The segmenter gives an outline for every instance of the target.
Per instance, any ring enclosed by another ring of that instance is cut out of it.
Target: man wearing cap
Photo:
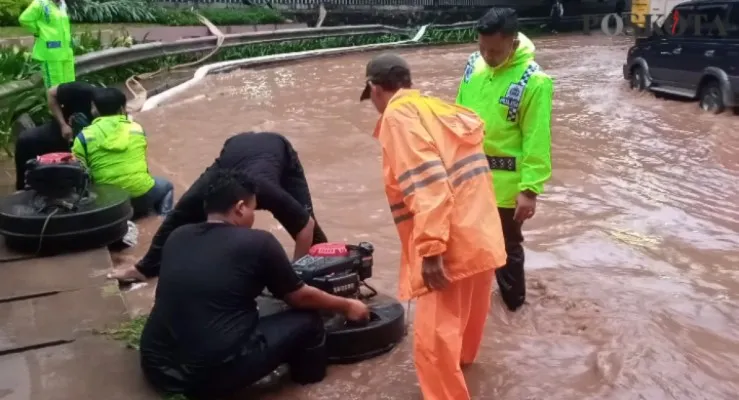
[[[506,266],[497,270],[496,276],[502,299],[510,311],[515,311],[525,303],[524,254],[522,228],[523,222],[533,217],[536,210],[537,196],[543,192],[544,185],[551,177],[551,119],[553,92],[553,81],[534,60],[534,44],[518,31],[517,13],[511,8],[492,8],[477,24],[479,51],[472,54],[468,60],[458,92],[457,103],[475,111],[485,122],[484,150],[491,167],[500,218],[502,223],[508,257]]]
[[[372,59],[366,67],[366,85],[360,100],[370,99],[381,115],[374,133],[382,147],[385,188],[391,211],[400,237],[401,257],[399,293],[402,300],[417,299],[414,326],[414,360],[422,393],[426,400],[465,400],[470,398],[461,368],[474,361],[478,352],[489,307],[489,299],[495,269],[505,263],[506,255],[490,172],[482,147],[484,124],[472,111],[436,98],[424,96],[411,88],[411,76],[408,64],[399,56],[387,52]]]

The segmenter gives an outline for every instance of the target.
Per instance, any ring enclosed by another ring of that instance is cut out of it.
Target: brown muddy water
[[[536,40],[538,61],[556,80],[553,131],[554,175],[536,217],[525,225],[529,298],[527,306],[516,314],[505,311],[497,294],[493,294],[485,341],[477,363],[465,373],[474,399],[522,400],[631,399],[736,399],[739,392],[739,201],[739,137],[735,130],[738,117],[701,115],[696,104],[661,99],[628,91],[620,73],[628,45],[624,39],[563,36]],[[217,155],[224,140],[236,131],[271,130],[286,134],[298,149],[309,178],[318,219],[333,241],[371,241],[376,248],[375,286],[386,292],[395,293],[399,245],[383,191],[379,149],[371,135],[377,115],[371,105],[358,103],[367,54],[212,76],[179,100],[186,100],[137,116],[151,134],[151,154],[154,171],[173,177],[180,194]],[[287,388],[269,399],[419,399],[408,339],[392,354],[356,365],[331,368],[329,377],[320,385]],[[404,52],[413,69],[416,87],[452,101],[472,46],[412,50]],[[273,230],[291,252],[292,242],[269,215],[261,214],[258,226]],[[132,255],[142,255],[157,221],[144,225],[142,242]],[[139,303],[150,306],[153,287],[138,288]]]

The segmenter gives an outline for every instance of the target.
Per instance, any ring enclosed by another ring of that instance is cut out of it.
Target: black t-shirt
[[[91,121],[93,120],[91,111],[93,95],[95,87],[87,83],[77,81],[75,82],[65,83],[58,85],[56,95],[57,101],[61,107],[65,120],[68,120],[71,115],[75,113],[82,113]]]
[[[161,261],[161,252],[171,232],[185,224],[204,221],[206,217],[203,204],[213,173],[220,169],[233,169],[242,172],[257,185],[257,208],[269,211],[280,223],[293,238],[305,227],[311,217],[309,188],[297,155],[289,141],[284,137],[276,133],[261,132],[237,134],[226,141],[218,158],[192,185],[182,196],[173,210],[165,219],[152,240],[152,244],[143,259],[137,263],[138,270],[150,277],[157,276]]]
[[[219,223],[206,223],[182,226],[173,232],[164,246],[161,270],[156,293],[155,303],[142,335],[141,342],[142,365],[149,376],[153,374],[165,381],[166,390],[177,390],[178,383],[184,387],[254,344],[260,333],[256,330],[258,315],[255,299],[266,288],[275,296],[280,298],[302,287],[303,283],[294,271],[285,251],[275,237],[268,232]]]
[[[306,204],[301,204],[288,190],[307,191],[308,186],[297,159],[297,155],[285,137],[276,133],[266,132],[237,134],[226,140],[219,156],[215,161],[214,166],[227,169],[235,169],[241,171],[249,178],[255,181],[258,190],[257,197],[257,207],[270,212],[290,234],[294,237],[304,228],[310,217],[310,211],[306,209]],[[285,180],[289,175],[295,180],[304,180],[296,187]]]

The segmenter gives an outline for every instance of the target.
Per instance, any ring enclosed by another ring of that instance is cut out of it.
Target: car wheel
[[[340,314],[329,314],[324,316],[324,322],[327,333],[326,344],[329,362],[333,364],[349,364],[373,358],[388,352],[394,348],[405,336],[405,310],[402,304],[390,296],[379,294],[365,301],[370,309],[370,319],[367,323],[359,324],[349,322]],[[281,301],[270,297],[258,297],[257,302],[261,317],[290,309],[287,305]]]
[[[640,91],[644,91],[646,88],[646,79],[644,69],[638,66],[633,69],[631,74],[630,83],[630,88],[634,90]]]
[[[700,90],[699,101],[699,105],[701,109],[707,112],[718,114],[725,110],[725,105],[723,101],[723,95],[718,82],[713,80],[704,84]]]

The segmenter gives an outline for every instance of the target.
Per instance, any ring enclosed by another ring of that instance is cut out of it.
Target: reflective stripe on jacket
[[[29,6],[22,12],[19,18],[19,24],[36,36],[32,52],[33,59],[41,61],[68,61],[74,59],[72,43],[70,20],[65,7],[61,7],[51,0],[33,0]]]
[[[498,205],[504,208],[515,208],[518,193],[527,189],[538,194],[543,193],[544,185],[551,177],[551,118],[553,91],[553,80],[542,71],[534,61],[534,44],[522,34],[519,34],[520,45],[506,64],[496,68],[489,67],[478,52],[472,54],[468,60],[457,98],[457,103],[475,111],[485,122],[484,151],[491,159]]]
[[[417,297],[427,292],[420,272],[423,257],[442,255],[446,274],[451,281],[456,281],[480,272],[496,268],[505,264],[506,256],[499,216],[497,210],[490,171],[481,146],[483,138],[483,123],[472,111],[431,97],[427,97],[414,90],[401,90],[393,98],[377,124],[375,134],[383,149],[383,171],[386,193],[399,235],[402,249],[399,288],[399,294],[402,299]]]
[[[149,191],[154,185],[154,178],[149,174],[146,157],[147,143],[143,128],[138,124],[133,122],[125,116],[117,115],[97,118],[76,137],[72,149],[73,153],[87,168],[90,173],[94,183],[115,185],[127,191],[133,197],[138,197]]]

